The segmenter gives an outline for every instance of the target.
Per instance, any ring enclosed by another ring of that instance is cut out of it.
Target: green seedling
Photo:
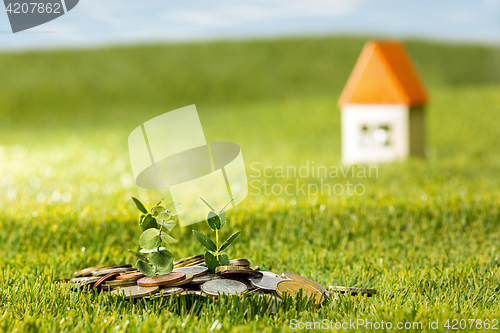
[[[207,222],[210,227],[215,233],[216,242],[215,243],[208,237],[202,233],[193,230],[193,232],[198,241],[208,250],[205,254],[205,262],[210,272],[214,273],[216,268],[216,267],[229,265],[229,259],[228,255],[223,253],[228,247],[239,235],[241,231],[238,231],[233,234],[223,243],[219,247],[219,230],[226,224],[226,213],[225,209],[234,199],[234,198],[225,204],[223,208],[217,211],[201,197],[199,198],[207,205],[210,210],[207,218]]]
[[[177,240],[166,233],[172,230],[176,225],[176,221],[170,218],[179,213],[182,206],[180,202],[171,202],[165,206],[161,206],[162,200],[157,205],[153,206],[149,212],[141,202],[137,198],[132,198],[140,212],[143,213],[139,219],[139,224],[143,231],[139,239],[140,252],[137,252],[129,249],[129,252],[138,258],[136,266],[141,272],[147,276],[153,277],[159,274],[168,274],[172,271],[174,260],[173,256],[166,248],[166,246],[177,243]]]

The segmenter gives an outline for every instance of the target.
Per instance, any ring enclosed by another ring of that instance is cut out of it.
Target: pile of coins
[[[75,286],[80,287],[88,286],[93,289],[130,298],[148,298],[169,297],[174,294],[191,294],[209,297],[217,297],[222,294],[235,295],[247,292],[273,296],[279,301],[286,294],[292,297],[300,293],[319,303],[331,297],[336,298],[337,293],[361,294],[371,296],[377,292],[372,289],[366,289],[347,287],[336,287],[330,286],[328,290],[316,282],[296,274],[287,272],[280,274],[260,270],[259,266],[251,266],[247,259],[239,259],[231,260],[227,266],[216,267],[215,274],[211,274],[205,264],[203,254],[175,261],[172,273],[149,278],[129,265],[104,265],[86,268],[74,273],[75,277],[71,281]]]

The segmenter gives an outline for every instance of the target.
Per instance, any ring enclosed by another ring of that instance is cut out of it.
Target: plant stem
[[[218,241],[218,229],[216,229],[216,258],[218,261],[219,257],[219,252],[218,248],[219,250]]]

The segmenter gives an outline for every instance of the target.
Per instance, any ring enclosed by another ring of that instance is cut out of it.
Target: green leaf
[[[163,221],[158,220],[157,223],[165,228],[170,231],[176,226],[176,221],[173,220]]]
[[[229,258],[227,254],[221,254],[223,255],[219,255],[219,259],[218,261],[220,266],[228,266],[229,264]]]
[[[132,250],[130,249],[127,250],[133,255],[142,260],[148,261],[146,260],[148,260],[147,257],[146,257],[140,253]]]
[[[238,231],[233,234],[223,243],[219,249],[219,252],[221,252],[227,248],[239,235],[241,232],[242,231]]]
[[[173,265],[173,260],[174,260],[172,255],[169,251],[165,250],[162,250],[162,251],[150,253],[152,254],[149,257],[149,261],[154,265],[159,268],[166,268],[170,265]]]
[[[147,214],[148,214],[147,210],[146,209],[142,203],[137,199],[134,197],[132,197],[132,198],[135,203],[137,207],[142,213]]]
[[[146,214],[148,215],[142,215],[142,220],[140,220],[140,225],[143,231],[144,231],[151,228],[156,228],[157,226],[157,224],[156,219],[151,216],[151,214]]]
[[[210,251],[214,252],[218,249],[217,248],[213,241],[211,240],[205,235],[195,230],[193,230],[193,232],[195,236],[202,245]]]
[[[170,220],[171,216],[168,212],[164,212],[162,213],[157,216],[156,217],[157,221],[166,221]]]
[[[204,200],[203,197],[200,196],[200,198],[211,210],[211,211],[215,212],[215,209]]]
[[[221,225],[220,219],[218,215],[215,212],[211,211],[208,214],[207,221],[212,230],[215,230],[213,231],[220,229]]]
[[[213,254],[207,251],[204,256],[205,258],[205,262],[209,271],[212,273],[215,273],[215,269],[219,266],[219,263],[216,258]]]
[[[169,235],[164,232],[162,232],[161,235],[161,240],[166,243],[169,244],[173,244],[178,243],[178,241]]]
[[[225,209],[231,202],[235,200],[235,198],[233,198],[228,202],[224,205],[224,207],[219,211],[219,215],[221,211],[225,210]]]
[[[156,274],[154,268],[146,262],[141,260],[138,260],[136,264],[136,265],[140,272],[147,276],[152,277],[156,276]]]
[[[159,231],[158,229],[154,228],[150,228],[143,232],[140,237],[139,241],[139,245],[144,249],[154,249],[160,246],[161,242]]]
[[[164,213],[166,209],[164,208],[166,207],[159,206],[155,206],[151,208],[151,212],[150,212],[153,217],[156,217],[162,213]]]
[[[220,230],[223,227],[226,221],[226,212],[224,209],[219,212],[220,224]]]
[[[142,249],[138,252],[142,253],[146,253],[144,254],[156,252],[160,251],[165,250],[165,247],[157,247],[159,248],[149,249]]]
[[[163,268],[159,267],[157,268],[157,272],[160,274],[168,274],[172,272],[174,263],[173,260],[172,261],[167,267]]]
[[[180,212],[182,207],[182,203],[177,201],[174,201],[166,205],[166,209],[168,213],[173,216],[178,215]]]

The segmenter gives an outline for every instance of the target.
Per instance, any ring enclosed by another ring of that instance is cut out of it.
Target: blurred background
[[[227,1],[223,0],[183,1],[82,0],[71,12],[47,24],[16,34],[11,33],[5,10],[0,11],[0,210],[4,226],[3,240],[18,249],[18,240],[33,237],[40,241],[23,245],[35,249],[57,240],[35,236],[57,231],[66,220],[80,223],[79,243],[96,246],[125,243],[117,238],[133,239],[132,233],[124,235],[109,233],[103,243],[98,239],[115,223],[135,224],[137,215],[130,196],[157,202],[157,196],[137,187],[131,173],[127,143],[128,134],[141,123],[165,112],[196,103],[207,140],[235,142],[241,146],[249,176],[256,174],[249,166],[257,161],[260,166],[301,166],[312,160],[317,165],[331,166],[340,164],[340,116],[337,100],[365,42],[372,39],[401,39],[431,97],[427,112],[427,159],[380,165],[378,177],[360,180],[367,190],[363,196],[316,196],[312,198],[281,196],[249,196],[239,209],[258,215],[257,207],[303,207],[320,207],[337,213],[349,207],[379,207],[394,212],[394,207],[420,211],[424,207],[449,207],[452,211],[462,204],[477,207],[479,212],[497,211],[500,158],[500,52],[500,1],[405,1],[387,0],[323,1]],[[22,237],[14,230],[26,222],[35,225]],[[84,233],[91,224],[101,233]],[[312,176],[306,182],[317,182]]]

